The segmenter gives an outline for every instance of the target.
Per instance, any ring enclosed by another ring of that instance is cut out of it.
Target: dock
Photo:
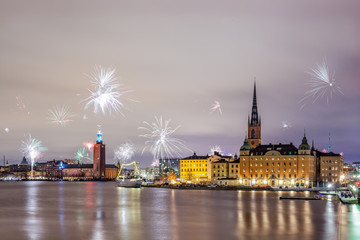
[[[280,200],[320,200],[320,198],[316,197],[309,197],[293,196],[282,196],[281,195]]]

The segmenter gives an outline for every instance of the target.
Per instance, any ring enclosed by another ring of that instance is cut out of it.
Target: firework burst
[[[283,120],[281,124],[281,126],[283,130],[287,130],[287,129],[291,128],[291,123],[285,120]]]
[[[154,159],[164,158],[168,158],[176,156],[180,157],[183,150],[192,151],[186,147],[183,141],[177,138],[173,138],[171,135],[181,126],[178,126],[174,129],[169,126],[170,120],[163,121],[161,116],[160,118],[155,117],[156,121],[150,124],[144,121],[145,127],[140,127],[137,129],[147,131],[148,133],[139,136],[149,139],[145,142],[145,146],[142,151],[142,154],[146,149],[150,149]]]
[[[309,90],[305,91],[305,96],[298,102],[302,104],[301,109],[305,106],[305,101],[312,98],[312,103],[315,103],[318,99],[325,98],[328,104],[333,95],[338,93],[343,94],[340,87],[336,84],[335,80],[335,76],[334,72],[330,72],[325,58],[323,61],[321,64],[317,64],[316,68],[310,70],[310,72],[307,72],[311,77],[308,82]]]
[[[121,161],[119,162],[121,163],[125,163],[129,162],[129,161],[134,155],[136,150],[134,145],[130,143],[127,142],[127,143],[122,144],[114,150],[115,160]]]
[[[151,167],[154,167],[152,168],[157,167],[160,165],[159,159],[154,159],[152,163],[151,162]]]
[[[88,150],[89,151],[91,152],[95,144],[96,143],[90,142],[83,142],[83,144]]]
[[[85,161],[91,161],[91,158],[87,152],[85,147],[80,148],[77,152],[76,151],[75,157],[78,163],[78,164],[82,164]]]
[[[42,145],[42,142],[34,138],[32,138],[30,134],[29,134],[22,143],[20,150],[23,154],[25,156],[30,158],[31,162],[31,174],[33,174],[33,166],[36,159],[40,156],[42,152],[47,150],[47,148]]]
[[[101,67],[95,66],[95,70],[89,77],[91,80],[91,84],[94,88],[94,92],[89,89],[91,96],[83,100],[86,102],[85,106],[85,110],[89,108],[92,104],[94,108],[94,113],[98,114],[100,110],[105,116],[108,111],[110,115],[114,111],[123,115],[120,109],[124,108],[124,104],[120,101],[120,97],[131,91],[125,91],[119,86],[121,86],[118,82],[118,78],[115,74],[115,68],[110,68],[106,69]]]
[[[30,112],[28,111],[27,110],[27,106],[20,96],[16,96],[17,103],[16,105],[19,110],[22,111],[27,111],[27,113],[29,116]]]
[[[217,110],[219,111],[220,115],[222,115],[222,113],[221,106],[219,101],[214,101],[214,103],[212,107],[210,109],[211,113],[212,113]]]
[[[211,155],[214,155],[215,153],[216,152],[222,155],[223,153],[221,147],[218,145],[214,145],[216,146],[212,146],[211,145],[210,150],[209,154]]]
[[[65,105],[59,106],[57,104],[57,106],[53,108],[48,110],[47,115],[48,113],[48,120],[52,123],[59,125],[65,125],[70,122],[73,120],[70,118],[74,117],[74,113],[73,115],[69,110],[69,107],[63,106]]]

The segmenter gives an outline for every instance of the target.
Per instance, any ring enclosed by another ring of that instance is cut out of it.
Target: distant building
[[[159,159],[159,171],[162,172],[168,172],[172,170],[174,171],[176,175],[180,176],[180,159],[178,158],[166,158],[164,159]]]
[[[28,162],[25,156],[24,156],[21,162],[20,161],[20,165],[28,165]]]
[[[93,157],[93,175],[94,179],[98,180],[106,178],[105,177],[105,144],[103,144],[102,135],[102,133],[100,129],[99,128],[97,135],[97,140],[95,146],[94,144],[93,152],[94,150]]]

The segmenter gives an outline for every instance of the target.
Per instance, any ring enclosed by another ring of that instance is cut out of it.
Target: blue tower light
[[[96,143],[102,143],[102,133],[100,129],[99,129],[97,133],[97,139]]]

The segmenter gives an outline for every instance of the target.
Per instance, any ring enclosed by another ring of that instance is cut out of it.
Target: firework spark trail
[[[145,127],[140,127],[137,129],[147,131],[148,133],[139,136],[149,139],[145,142],[145,146],[142,151],[142,154],[148,148],[151,152],[154,159],[160,159],[174,157],[175,155],[180,157],[183,150],[192,151],[184,145],[184,141],[180,140],[181,139],[170,137],[180,126],[173,128],[169,126],[170,120],[163,121],[161,116],[160,118],[155,117],[156,121],[150,124],[146,121],[142,122],[147,126]]]
[[[129,162],[129,161],[134,155],[136,150],[134,145],[130,143],[127,142],[127,143],[122,144],[114,150],[115,160],[121,161],[119,162],[121,163],[125,163]]]
[[[69,107],[63,106],[65,105],[59,106],[57,104],[57,106],[53,108],[48,110],[47,115],[48,113],[48,120],[52,123],[59,125],[64,125],[72,121],[71,117],[72,118],[75,115],[70,112],[69,111]]]
[[[221,106],[219,101],[214,101],[214,103],[211,109],[210,108],[211,112],[212,113],[217,110],[219,111],[220,115],[222,115],[222,113]]]
[[[94,92],[89,89],[91,96],[83,100],[87,102],[84,108],[86,111],[92,104],[94,108],[94,113],[97,114],[100,110],[105,116],[107,111],[111,115],[112,111],[122,114],[121,109],[124,108],[124,104],[120,101],[120,97],[125,94],[131,92],[130,90],[125,91],[125,90],[119,87],[121,86],[118,82],[118,77],[115,76],[115,68],[110,68],[106,69],[101,67],[95,66],[95,70],[89,77],[91,80],[91,84],[94,88]]]
[[[307,72],[311,77],[307,84],[310,89],[305,92],[305,96],[298,103],[302,103],[301,110],[305,105],[305,101],[309,99],[313,99],[312,103],[315,103],[318,99],[325,98],[327,103],[329,103],[329,100],[332,99],[333,95],[337,93],[343,94],[340,87],[336,85],[335,78],[335,74],[330,72],[325,59],[324,57],[322,64],[317,64],[316,68],[313,69],[309,72]]]
[[[33,139],[29,133],[28,135],[24,141],[22,141],[22,146],[21,144],[20,150],[23,154],[25,156],[30,158],[31,160],[31,173],[33,177],[33,166],[36,158],[38,158],[41,154],[42,152],[47,150],[47,148],[42,145],[42,142],[34,138]]]
[[[218,145],[214,145],[216,146],[212,146],[211,145],[210,150],[209,154],[211,155],[214,155],[215,153],[216,152],[217,152],[222,155],[223,153],[220,146]]]
[[[75,157],[78,163],[78,164],[82,164],[85,161],[91,161],[91,157],[90,159],[88,152],[87,154],[86,149],[87,148],[83,147],[81,148],[76,152]]]

